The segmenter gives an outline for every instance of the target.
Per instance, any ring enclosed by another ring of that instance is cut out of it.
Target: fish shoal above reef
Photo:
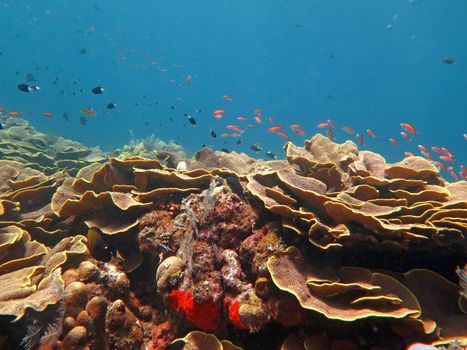
[[[20,121],[16,127],[26,135],[11,148],[1,145],[4,157],[0,162],[0,348],[108,349],[222,349],[307,348],[318,343],[324,349],[403,349],[416,342],[432,345],[466,344],[466,284],[467,181],[446,182],[431,161],[414,156],[389,165],[381,155],[359,149],[351,140],[340,145],[316,134],[301,147],[288,142],[284,145],[286,159],[266,161],[250,159],[247,155],[202,149],[191,159],[176,150],[153,150],[154,159],[131,156],[106,159],[103,154],[61,139],[64,148],[53,155],[43,151],[50,143]],[[29,149],[28,157],[17,154]]]

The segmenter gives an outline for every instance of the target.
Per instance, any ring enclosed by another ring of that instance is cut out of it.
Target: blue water
[[[282,157],[283,138],[265,131],[269,126],[282,124],[294,143],[298,144],[320,130],[315,126],[331,117],[336,125],[335,135],[338,142],[356,138],[339,130],[343,126],[350,126],[365,136],[365,148],[381,153],[390,161],[399,161],[407,150],[419,155],[417,145],[447,147],[455,155],[456,167],[467,162],[467,142],[463,136],[467,129],[467,2],[463,0],[439,1],[425,0],[411,3],[407,0],[380,1],[314,0],[302,1],[230,0],[180,1],[176,0],[127,2],[119,0],[97,1],[0,1],[0,67],[0,107],[18,111],[41,131],[52,132],[109,150],[129,142],[129,129],[133,130],[138,139],[153,133],[161,139],[178,141],[191,152],[204,144],[263,157],[267,149]],[[42,90],[30,94],[19,91],[15,85],[26,81],[26,73],[32,73]],[[400,122],[412,123],[420,133],[410,143],[400,136]],[[229,123],[245,129],[240,145],[236,144],[237,138],[220,138]],[[88,118],[86,127],[78,123],[82,107],[93,107],[99,114]],[[304,136],[296,135],[288,126],[296,122],[308,133]],[[262,109],[262,125],[252,119],[255,108]],[[450,65],[441,61],[442,56],[454,56],[459,63]],[[212,111],[219,108],[227,110],[222,119],[213,118]],[[95,96],[90,90],[96,86],[103,86],[106,92]],[[257,141],[264,150],[255,154],[249,147]],[[366,127],[374,130],[378,137],[373,141],[365,132]],[[184,113],[192,114],[198,125],[191,126]],[[402,147],[391,146],[388,137],[396,138]],[[117,103],[117,108],[109,111],[105,107],[110,102]],[[54,113],[53,119],[42,116],[45,111]],[[233,98],[232,103],[222,99],[225,93]],[[69,123],[62,118],[63,111],[70,115]],[[249,117],[245,123],[235,119],[239,116]],[[210,137],[210,127],[217,133],[217,138]],[[245,128],[248,123],[254,124],[256,129]],[[192,77],[192,85],[187,84],[187,75]],[[273,115],[274,123],[267,121]]]

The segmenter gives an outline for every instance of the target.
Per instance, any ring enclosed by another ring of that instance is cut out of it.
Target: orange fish
[[[18,116],[22,114],[20,112],[12,111],[13,112],[8,112],[8,115],[11,116]]]
[[[450,171],[450,175],[457,181],[459,178],[457,174],[453,171]]]
[[[358,141],[361,146],[364,146],[364,140],[362,135],[358,133],[357,132],[356,137]]]
[[[238,119],[237,120],[241,121],[245,121],[248,119],[246,117],[240,116],[236,118]]]
[[[268,132],[270,133],[274,133],[283,129],[283,127],[279,125],[275,125],[277,126],[273,126],[267,129]]]
[[[241,133],[233,133],[229,135],[232,137],[240,137],[241,135]]]
[[[401,135],[406,139],[409,141],[410,141],[412,140],[410,136],[405,132],[403,131],[401,131]]]
[[[269,122],[274,122],[274,120],[272,116],[271,116],[268,118]]]
[[[331,129],[330,129],[326,130],[326,132],[328,137],[331,141],[335,139],[333,132],[333,130]]]
[[[406,131],[415,135],[415,134],[419,134],[418,133],[416,130],[411,124],[407,123],[402,123],[400,124],[402,128],[406,130]]]
[[[374,132],[370,129],[366,129],[366,131],[372,138],[376,138],[376,136]]]
[[[222,133],[220,136],[224,138],[227,137],[231,136],[230,135],[229,133]]]
[[[424,156],[428,159],[431,159],[431,157],[430,153],[425,151],[421,151],[421,152],[423,155]]]
[[[290,140],[290,137],[284,132],[281,131],[276,134],[283,138],[289,140]]]
[[[248,124],[247,127],[247,128],[252,129],[256,128],[256,126],[252,124]]]
[[[327,122],[324,122],[319,124],[316,126],[319,128],[325,128],[329,127],[329,124]]]
[[[418,145],[418,149],[419,148],[421,152],[427,152],[427,148],[426,147],[422,145]]]
[[[415,155],[411,152],[406,152],[408,151],[404,152],[404,154],[408,157],[412,157]]]
[[[327,119],[327,122],[329,126],[333,129],[335,128],[335,126],[332,120],[333,119]]]
[[[234,125],[227,125],[227,129],[228,128],[236,132],[241,133],[242,131],[241,129]]]
[[[89,116],[95,116],[97,114],[92,108],[86,107],[87,108],[82,108],[80,111],[81,113],[86,115]]]
[[[354,134],[354,129],[350,127],[346,126],[345,126],[340,129],[348,134]]]
[[[54,115],[52,113],[48,112],[43,112],[43,114],[45,117],[52,118]]]
[[[224,116],[221,114],[217,114],[213,116],[217,119],[220,119]]]
[[[439,157],[441,159],[447,162],[455,162],[455,161],[452,157],[443,155]]]
[[[252,111],[256,114],[260,115],[261,114],[261,110],[259,109],[255,109]]]
[[[439,161],[434,162],[436,163],[438,167],[442,169],[447,170],[447,167],[444,165],[445,164]]]
[[[432,149],[432,150],[437,153],[444,153],[441,148],[434,146],[430,148]]]
[[[446,155],[452,158],[452,154],[451,153],[448,149],[443,147],[442,149],[441,147],[442,152]]]
[[[0,113],[1,113],[8,111],[4,108],[0,107]]]
[[[291,124],[290,127],[291,128],[293,129],[300,128],[300,125],[298,124]]]
[[[219,110],[216,110],[212,113],[215,115],[221,115],[225,113],[226,111],[222,109],[217,109]]]
[[[223,99],[225,99],[227,101],[232,102],[233,100],[230,96],[226,95],[223,95]]]
[[[393,138],[389,138],[390,143],[394,145],[395,146],[400,146],[398,142]]]
[[[255,116],[254,118],[257,123],[262,123],[262,121],[260,117],[261,116]]]
[[[294,128],[293,131],[297,134],[301,135],[305,135],[305,131],[299,128]]]

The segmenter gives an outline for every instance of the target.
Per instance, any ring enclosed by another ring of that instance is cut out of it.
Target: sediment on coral
[[[186,170],[177,170],[173,160],[135,157],[110,158],[104,163],[86,164],[73,177],[61,172],[50,174],[18,161],[0,160],[0,315],[0,344],[6,348],[44,346],[60,349],[238,349],[274,349],[311,348],[312,344],[325,349],[402,349],[416,343],[432,346],[466,346],[465,289],[467,186],[465,181],[446,183],[431,162],[419,157],[409,157],[390,165],[380,155],[360,150],[350,141],[339,145],[318,134],[302,147],[289,143],[285,145],[286,159],[269,162],[252,160],[240,154],[222,154],[205,148],[188,160]]]

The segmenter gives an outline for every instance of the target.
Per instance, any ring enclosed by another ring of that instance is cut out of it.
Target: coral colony
[[[353,142],[338,144],[317,134],[300,147],[288,142],[284,145],[286,159],[256,160],[243,154],[218,152],[205,147],[189,159],[179,147],[160,149],[155,138],[133,143],[112,157],[61,138],[51,138],[32,129],[21,118],[2,133],[0,171],[0,349],[152,349],[372,349],[463,349],[467,343],[466,284],[467,181],[446,182],[431,161],[414,155],[390,165],[379,154],[359,150]]]

